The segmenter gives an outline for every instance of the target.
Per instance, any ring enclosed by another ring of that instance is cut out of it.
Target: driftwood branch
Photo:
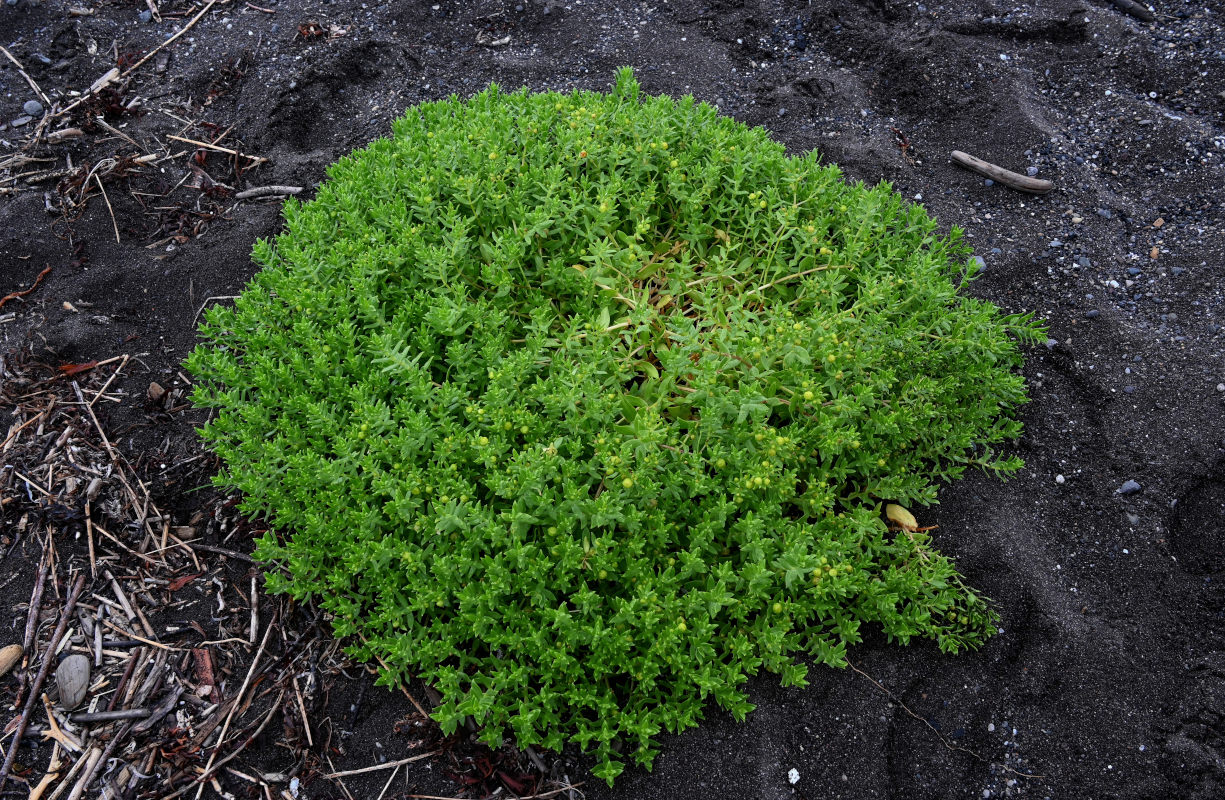
[[[1111,0],[1112,4],[1117,8],[1145,22],[1151,22],[1155,20],[1155,16],[1151,10],[1146,6],[1133,0]]]
[[[276,185],[255,187],[241,191],[235,194],[235,198],[241,200],[268,196],[283,195],[297,195],[303,191],[303,187]]]
[[[1021,191],[1034,194],[1046,194],[1053,189],[1054,185],[1051,181],[1028,177],[1008,170],[970,155],[962,151],[954,150],[951,154],[951,158],[954,163],[978,173],[995,181]]]

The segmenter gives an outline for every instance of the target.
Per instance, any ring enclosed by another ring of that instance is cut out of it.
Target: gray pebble
[[[1057,248],[1062,247],[1063,243],[1061,240],[1055,239],[1050,242],[1048,246],[1051,248]]]
[[[1218,383],[1215,389],[1219,392],[1225,392],[1225,383]]]
[[[1084,256],[1079,256],[1076,260],[1078,265],[1085,268],[1089,268],[1092,264],[1090,259]]]
[[[1134,393],[1137,388],[1133,385],[1126,385],[1123,389],[1124,393],[1129,395]]]
[[[1096,309],[1091,309],[1085,313],[1085,317],[1091,319],[1097,318],[1100,314],[1100,311]]]
[[[60,705],[67,710],[71,710],[81,703],[88,691],[90,674],[90,659],[82,654],[72,654],[65,658],[58,666],[56,672],[56,680],[59,696]]]
[[[1058,340],[1052,338],[1048,338],[1045,343],[1046,347],[1049,349],[1054,349],[1058,344]]]
[[[1130,276],[1137,276],[1141,274],[1142,270],[1138,268],[1134,267],[1130,267],[1126,270]]]
[[[1033,177],[1037,176],[1039,171],[1037,167],[1033,166],[1027,167],[1027,172],[1028,176]]]
[[[1128,479],[1116,490],[1115,494],[1126,496],[1140,492],[1142,488],[1138,482],[1132,479]]]
[[[14,119],[9,123],[11,127],[15,128],[24,126],[32,121],[32,117],[28,115],[24,115]]]
[[[1104,208],[1100,208],[1096,211],[1098,215],[1103,218],[1108,219],[1112,218],[1112,214],[1111,210]]]
[[[152,18],[152,14],[150,10],[146,9],[140,12],[138,16],[141,23],[146,23],[150,22]]]
[[[27,115],[34,116],[40,115],[43,111],[43,106],[38,100],[29,100],[24,103],[23,110]]]
[[[989,187],[990,187],[994,185],[994,181],[991,179],[985,179],[983,182],[984,186]]]

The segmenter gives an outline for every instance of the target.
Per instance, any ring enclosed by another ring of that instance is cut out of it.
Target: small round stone
[[[146,23],[150,22],[152,18],[152,14],[150,10],[146,9],[141,11],[138,16],[141,23]]]
[[[1055,482],[1060,485],[1064,484],[1066,480],[1064,475],[1058,474],[1055,478]]]
[[[43,111],[43,106],[38,100],[29,100],[24,103],[23,108],[24,113],[31,116],[39,116]]]

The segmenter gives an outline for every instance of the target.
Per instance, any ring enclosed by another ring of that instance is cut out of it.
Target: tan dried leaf
[[[919,526],[915,517],[905,508],[895,504],[887,504],[885,510],[887,518],[896,525],[904,529],[912,532],[917,530]]]

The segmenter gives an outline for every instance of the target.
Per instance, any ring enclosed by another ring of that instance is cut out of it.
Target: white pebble
[[[1225,383],[1218,383],[1215,389],[1219,392],[1225,392]]]
[[[995,727],[994,723],[989,723],[988,728],[988,732],[993,732],[995,731]]]
[[[1058,474],[1055,478],[1055,482],[1060,485],[1064,484],[1066,479],[1062,474]]]
[[[789,783],[793,785],[797,783],[800,779],[800,774],[797,769],[793,768],[788,771],[788,779]]]

